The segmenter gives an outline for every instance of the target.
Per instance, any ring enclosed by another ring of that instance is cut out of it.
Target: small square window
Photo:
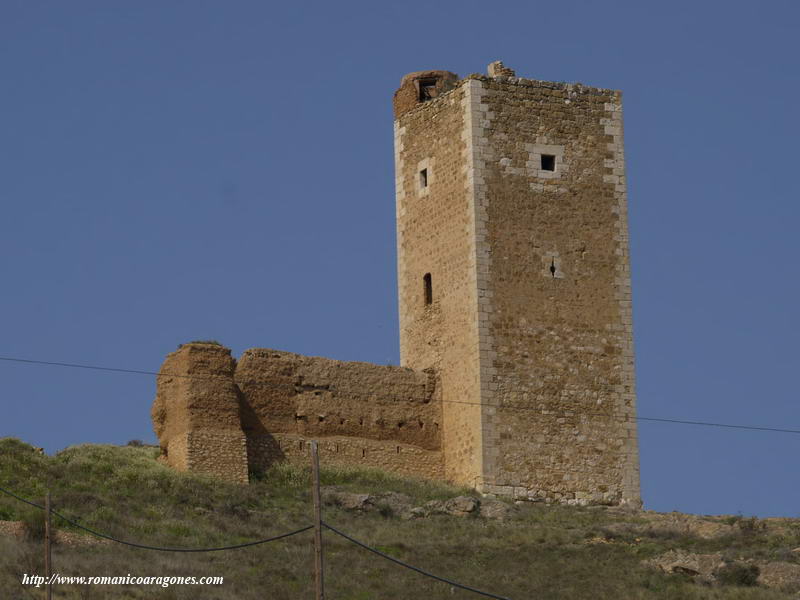
[[[555,155],[545,154],[541,154],[541,170],[548,171],[555,171]]]
[[[437,79],[421,79],[419,82],[419,101],[422,102],[435,98],[438,94],[436,88]]]
[[[426,188],[428,185],[428,174],[427,167],[426,169],[422,169],[420,172],[420,188]]]

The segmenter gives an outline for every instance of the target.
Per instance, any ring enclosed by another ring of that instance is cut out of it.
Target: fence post
[[[47,600],[52,600],[51,572],[52,570],[51,553],[51,503],[50,492],[46,492],[45,505],[45,572],[46,580]]]
[[[324,600],[324,576],[322,535],[321,506],[318,450],[317,441],[315,440],[310,442],[310,447],[312,467],[312,493],[314,508],[314,529],[315,533],[314,537],[315,547],[315,580],[316,600]]]

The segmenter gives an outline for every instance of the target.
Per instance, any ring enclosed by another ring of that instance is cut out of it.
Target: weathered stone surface
[[[336,489],[323,489],[321,492],[321,501],[326,504],[338,506],[346,510],[361,511],[365,511],[372,507],[369,494],[344,492]]]
[[[445,507],[445,501],[439,500],[433,500],[424,504],[421,508],[425,516],[440,514],[447,514]]]
[[[487,519],[504,520],[511,516],[514,512],[514,507],[506,502],[497,499],[485,498],[480,500],[480,516]]]
[[[19,521],[0,521],[0,534],[12,536],[16,537],[20,537],[24,536],[26,532],[25,527],[23,522]]]
[[[473,516],[477,516],[480,511],[481,500],[468,496],[460,496],[446,500],[436,500],[430,501],[423,505],[417,513],[425,516],[440,515],[446,515],[462,517]]]
[[[758,583],[765,586],[778,589],[788,593],[795,593],[800,592],[800,564],[784,562],[772,562],[758,561],[756,563],[760,570],[758,579]]]
[[[387,509],[391,514],[405,518],[411,518],[413,515],[411,511],[413,507],[412,500],[409,496],[401,493],[391,492],[385,492],[371,497],[371,503],[380,510]]]
[[[209,474],[227,480],[242,483],[248,482],[248,471],[245,435],[241,428],[239,391],[233,380],[235,363],[228,348],[215,344],[194,343],[185,345],[167,356],[157,378],[157,393],[151,412],[155,431],[159,438],[163,461],[179,470]]]
[[[642,562],[646,565],[664,572],[688,575],[701,583],[719,583],[720,574],[721,570],[734,564],[743,565],[750,569],[758,572],[757,583],[761,585],[789,593],[795,593],[800,592],[800,564],[777,561],[770,562],[753,560],[729,562],[725,562],[721,553],[699,554],[681,550],[673,550],[652,559]]]
[[[52,541],[53,545],[72,546],[91,546],[112,544],[110,540],[99,538],[89,535],[55,529],[53,532]],[[24,522],[18,521],[0,521],[0,535],[12,536],[18,538],[22,538],[27,537],[28,533]]]
[[[410,73],[402,78],[400,88],[395,92],[393,101],[395,118],[413,109],[421,103],[423,95],[431,99],[439,96],[452,89],[458,80],[458,76],[452,72],[440,70],[429,70]],[[427,86],[427,90],[420,89]]]
[[[505,67],[502,61],[494,61],[488,65],[487,72],[490,77],[515,77],[515,70]]]
[[[236,367],[235,380],[242,394],[242,423],[248,442],[248,462],[252,468],[265,468],[277,460],[287,459],[304,463],[309,459],[305,440],[318,439],[321,459],[328,464],[355,464],[383,469],[408,475],[441,478],[443,474],[443,458],[441,452],[441,406],[438,400],[437,381],[432,373],[416,372],[406,368],[339,361],[265,349],[251,349],[244,352]]]
[[[157,394],[152,411],[154,425],[162,450],[162,460],[178,469],[207,473],[232,481],[246,482],[248,470],[269,468],[275,461],[288,460],[308,464],[308,440],[317,439],[323,464],[352,464],[375,467],[406,475],[433,478],[443,478],[443,456],[441,450],[441,410],[435,374],[406,368],[338,361],[266,349],[250,349],[236,363],[225,346],[209,344],[186,344],[166,358],[158,378]]]
[[[504,502],[494,499],[480,499],[469,496],[460,496],[444,500],[433,500],[420,507],[413,507],[411,498],[407,495],[394,492],[371,494],[347,492],[334,486],[322,488],[321,493],[323,503],[358,512],[385,511],[389,514],[406,519],[427,517],[435,515],[447,515],[460,517],[479,516],[489,519],[504,519],[513,512],[513,508]]]
[[[708,539],[714,539],[738,533],[741,529],[714,517],[704,517],[679,513],[665,513],[641,512],[635,514],[635,520],[628,522],[613,523],[604,527],[607,532],[619,535],[655,535],[659,536],[672,535],[685,535]]]
[[[380,511],[385,512],[387,516],[393,515],[408,519],[418,516],[413,511],[412,499],[405,494],[393,492],[385,492],[377,494],[354,493],[341,490],[335,487],[323,487],[321,494],[323,503],[340,507],[346,510],[362,512]]]
[[[449,91],[396,113],[395,140],[401,363],[417,370],[434,368],[441,377],[445,478],[494,494],[565,504],[640,504],[635,407],[627,211],[620,93],[612,90],[518,78],[499,62],[491,64],[489,77],[473,75],[457,82]]]
[[[473,516],[479,511],[480,501],[475,498],[467,496],[459,496],[446,501],[444,505],[444,509],[447,514],[464,517],[465,516]]]
[[[715,581],[714,572],[725,565],[721,553],[705,554],[698,554],[680,550],[672,550],[662,555],[643,562],[647,565],[667,573],[677,573],[691,576],[698,581],[709,583]]]
[[[627,207],[620,93],[613,90],[519,78],[499,61],[490,64],[489,76],[471,75],[461,80],[449,71],[421,71],[405,75],[394,97],[399,309],[402,368],[344,362],[265,349],[246,350],[237,365],[226,347],[190,343],[167,357],[159,377],[152,417],[166,461],[177,468],[212,474],[234,481],[246,482],[248,469],[264,469],[280,459],[307,463],[307,440],[318,439],[322,463],[354,464],[459,483],[479,491],[524,500],[582,505],[640,505],[633,358]]]

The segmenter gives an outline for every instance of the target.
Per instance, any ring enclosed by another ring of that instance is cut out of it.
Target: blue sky
[[[797,386],[800,289],[798,270],[798,41],[799,4],[790,2],[407,2],[273,3],[261,1],[67,2],[0,1],[0,207],[0,356],[157,370],[165,354],[188,339],[217,338],[238,353],[249,347],[268,347],[347,360],[398,363],[391,96],[404,73],[436,67],[467,75],[500,58],[522,76],[623,89],[628,177],[639,414],[645,416],[800,429]],[[800,435],[641,422],[640,433],[643,496],[647,509],[800,516],[800,488],[796,469]],[[14,436],[52,451],[81,442],[122,443],[134,438],[155,441],[148,416],[155,388],[151,377],[0,362],[0,436]]]

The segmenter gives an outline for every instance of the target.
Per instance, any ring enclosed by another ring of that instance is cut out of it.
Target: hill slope
[[[539,598],[551,600],[656,599],[783,599],[797,596],[768,587],[698,583],[688,575],[669,575],[642,564],[671,550],[714,556],[735,565],[778,560],[790,570],[800,564],[800,522],[786,519],[759,521],[734,517],[701,519],[674,514],[632,513],[611,509],[492,503],[499,518],[488,518],[467,506],[460,516],[449,515],[444,501],[470,491],[427,482],[406,480],[373,471],[322,468],[323,485],[328,486],[323,518],[330,524],[388,554],[448,578],[516,600]],[[286,466],[271,470],[246,487],[174,472],[156,462],[157,448],[88,445],[69,448],[50,458],[18,440],[0,439],[0,486],[39,503],[49,488],[54,509],[88,527],[128,540],[150,545],[188,548],[231,545],[266,538],[313,523],[307,471]],[[131,598],[248,600],[312,598],[312,532],[253,547],[213,553],[165,553],[112,544],[56,544],[53,551],[54,570],[64,575],[103,576],[224,576],[223,586],[57,586],[54,598],[79,599]],[[481,598],[473,594],[405,570],[326,531],[325,563],[327,597],[333,600]],[[22,574],[43,573],[42,544],[36,540],[0,534],[0,598],[40,598],[43,591],[20,585]],[[35,530],[43,512],[0,493],[0,521],[24,520]],[[746,582],[735,570],[721,581]],[[79,531],[55,520],[61,530]]]

